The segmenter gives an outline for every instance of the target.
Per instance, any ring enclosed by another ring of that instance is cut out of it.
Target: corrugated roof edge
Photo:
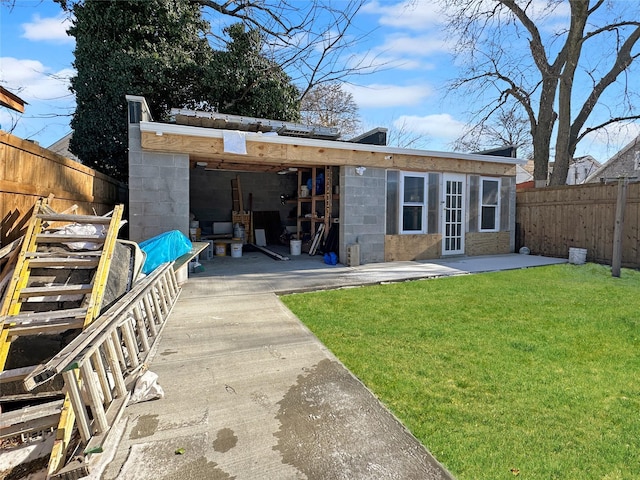
[[[450,152],[443,152],[401,148],[395,147],[352,143],[344,141],[311,139],[298,137],[278,136],[266,135],[259,133],[244,132],[247,141],[289,145],[302,145],[328,149],[376,152],[390,154],[399,154],[419,156],[457,159],[475,161],[506,164],[521,165],[527,164],[527,160],[508,157]],[[223,138],[223,129],[218,129],[152,122],[141,121],[140,126],[141,132],[152,132],[158,135],[166,134],[187,135],[209,138]]]

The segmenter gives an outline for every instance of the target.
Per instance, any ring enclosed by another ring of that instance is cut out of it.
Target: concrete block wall
[[[146,152],[141,151],[139,124],[129,124],[129,239],[138,243],[167,231],[178,230],[189,236],[189,156]]]
[[[190,181],[190,205],[191,211],[198,220],[222,222],[231,221],[232,203],[231,180],[239,176],[245,210],[249,210],[249,194],[252,193],[252,211],[279,211],[282,223],[295,225],[295,212],[292,218],[288,219],[290,212],[296,208],[295,202],[280,205],[280,194],[295,195],[297,187],[297,174],[279,175],[275,173],[264,173],[211,171],[192,169]]]
[[[360,264],[384,262],[386,198],[386,173],[384,169],[366,168],[361,176],[357,174],[356,167],[340,167],[340,249],[339,253],[341,261],[346,261],[346,246],[357,242],[360,246]]]

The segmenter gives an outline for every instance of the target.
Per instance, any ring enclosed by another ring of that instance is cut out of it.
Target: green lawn
[[[356,376],[370,388],[456,478],[474,480],[518,479],[640,479],[640,271],[622,270],[622,278],[612,278],[608,267],[592,264],[564,265],[284,296],[282,300]]]

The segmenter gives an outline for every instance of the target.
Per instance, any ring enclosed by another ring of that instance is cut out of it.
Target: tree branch
[[[573,123],[571,130],[572,137],[581,138],[583,135],[578,136],[578,132],[581,130],[596,104],[598,100],[607,87],[616,81],[617,77],[623,72],[632,64],[634,60],[640,57],[640,53],[632,54],[630,53],[640,38],[640,25],[634,32],[627,38],[619,50],[614,63],[610,70],[605,74],[595,86],[581,108]]]
[[[600,124],[593,127],[590,127],[586,129],[577,137],[576,144],[581,140],[587,135],[602,128],[615,123],[634,120],[640,120],[640,114],[636,115],[623,116],[612,118]]]

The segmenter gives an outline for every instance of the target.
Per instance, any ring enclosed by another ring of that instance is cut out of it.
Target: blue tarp
[[[164,233],[140,243],[139,246],[146,254],[146,259],[142,271],[145,275],[150,273],[163,263],[170,262],[191,251],[193,245],[187,236],[177,230]]]

